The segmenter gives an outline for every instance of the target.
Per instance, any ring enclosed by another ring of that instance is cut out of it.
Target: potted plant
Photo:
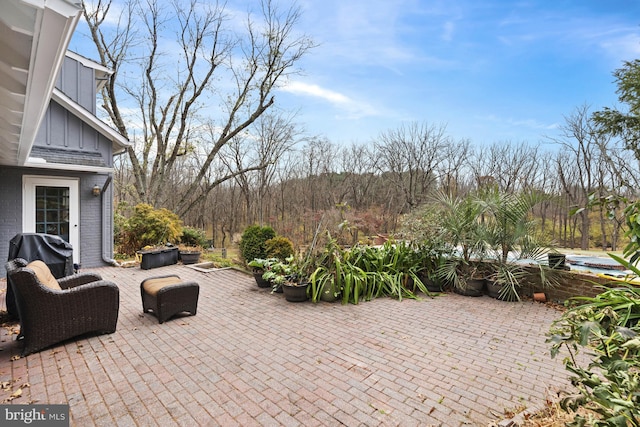
[[[285,280],[282,284],[282,290],[286,300],[290,302],[300,302],[307,301],[309,298],[308,292],[310,283],[305,281],[301,282],[293,281],[289,280]]]
[[[163,246],[146,246],[141,250],[136,252],[137,255],[141,257],[141,269],[149,269],[176,264],[178,261],[178,246],[173,246],[170,242]]]
[[[196,247],[184,246],[179,246],[179,258],[183,265],[188,265],[198,263],[201,255],[201,248]]]
[[[552,287],[555,283],[555,276],[548,273],[548,268],[542,265],[540,261],[548,251],[548,247],[540,242],[536,235],[535,222],[530,219],[530,212],[534,205],[539,201],[541,197],[531,194],[512,194],[502,193],[494,189],[484,193],[480,201],[483,207],[486,238],[493,261],[487,264],[491,271],[487,281],[487,288],[490,296],[507,301],[519,301],[521,288],[528,275],[533,274],[532,266],[537,266],[540,277],[540,282],[543,287]],[[531,260],[530,264],[525,262]]]
[[[344,255],[344,251],[332,237],[327,233],[328,240],[323,251],[317,255],[314,263],[315,267],[310,275],[309,280],[311,284],[311,299],[315,302],[321,301],[332,302],[340,298],[342,290],[343,277],[341,268],[343,264]]]
[[[278,264],[273,270],[277,271],[277,275],[274,279],[274,292],[277,292],[277,287],[281,288],[286,300],[290,302],[302,302],[309,299],[308,291],[310,284],[306,270],[306,263],[292,255],[283,262]]]
[[[155,209],[150,204],[141,203],[135,206],[133,215],[121,225],[122,229],[120,238],[120,245],[136,253],[136,258],[140,260],[142,269],[150,269],[178,263],[178,247],[169,242],[177,242],[182,233],[182,223],[176,214],[166,209]]]
[[[483,221],[481,221],[482,207],[475,197],[469,195],[463,198],[453,197],[441,193],[438,198],[442,208],[441,217],[441,238],[448,243],[451,254],[437,269],[436,276],[446,284],[452,286],[457,293],[469,296],[482,296],[485,281],[482,266],[482,261],[486,252],[486,246]]]
[[[417,244],[415,251],[415,262],[417,266],[416,273],[422,283],[429,292],[439,292],[443,291],[442,280],[438,275],[438,270],[443,266],[447,259],[451,257],[451,252],[443,242],[439,242],[434,239]]]
[[[283,285],[292,279],[294,274],[294,269],[292,264],[293,260],[293,255],[282,261],[276,258],[271,258],[273,262],[264,273],[263,278],[267,280],[272,288],[272,293],[283,293]]]
[[[276,258],[255,258],[251,261],[247,265],[252,268],[252,273],[256,282],[257,286],[260,288],[267,288],[272,286],[271,280],[275,278],[274,272],[271,269],[273,265],[279,262]]]
[[[206,236],[204,230],[191,227],[183,227],[182,234],[180,238],[181,243],[179,246],[179,258],[182,263],[186,265],[190,264],[194,264],[198,262],[202,253],[202,249],[206,243]]]
[[[360,267],[366,274],[365,278],[367,282],[379,283],[379,289],[378,293],[394,297],[400,300],[405,297],[416,298],[415,292],[421,291],[428,295],[430,293],[418,275],[421,265],[421,255],[414,244],[403,241],[389,240],[380,247],[365,247],[357,248],[348,258],[356,267]],[[364,290],[372,287],[365,286]],[[374,286],[374,290],[378,287]]]

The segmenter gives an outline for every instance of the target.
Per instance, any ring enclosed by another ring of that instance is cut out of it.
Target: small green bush
[[[207,243],[206,234],[204,230],[192,227],[184,227],[182,230],[182,234],[180,242],[184,245],[188,246],[199,247],[204,247]]]
[[[576,391],[564,397],[560,402],[561,408],[570,413],[575,413],[573,422],[566,425],[603,427],[618,426],[640,426],[640,290],[635,286],[627,284],[616,288],[603,288],[604,292],[593,298],[573,298],[572,302],[579,304],[570,308],[553,324],[547,341],[552,343],[551,354],[555,358],[562,346],[569,351],[569,356],[564,359],[565,368],[572,374],[570,380]],[[581,349],[590,359],[590,363],[581,363],[576,355]],[[639,270],[620,258],[616,259],[637,274]],[[576,413],[581,407],[590,411],[585,415]]]
[[[265,249],[268,257],[277,258],[280,260],[284,260],[294,254],[294,249],[293,244],[291,240],[282,236],[278,236],[265,241]]]
[[[246,228],[243,232],[239,246],[242,258],[243,258],[246,264],[255,258],[267,258],[265,243],[268,240],[274,238],[276,234],[273,228],[269,226],[262,227],[258,225],[253,225]]]
[[[177,243],[182,233],[182,222],[176,214],[165,208],[157,209],[148,204],[141,203],[135,206],[133,215],[129,218],[123,221],[119,219],[120,237],[117,241],[121,243],[117,251],[124,254],[133,255],[138,250],[146,246],[152,246],[167,243]]]

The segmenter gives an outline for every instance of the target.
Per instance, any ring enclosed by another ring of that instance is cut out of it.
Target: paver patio
[[[24,384],[22,395],[11,403],[70,404],[71,425],[166,426],[177,425],[248,426],[464,426],[485,426],[508,410],[540,408],[551,389],[567,386],[567,376],[560,359],[550,359],[544,333],[560,312],[534,302],[504,303],[487,297],[473,298],[450,294],[420,301],[380,299],[355,305],[292,303],[257,287],[252,277],[231,269],[204,273],[179,265],[149,270],[109,267],[90,269],[121,286],[118,328],[115,334],[85,337],[12,361],[12,357],[20,354],[21,344],[4,327],[0,337],[0,382],[9,382],[13,387],[0,392],[3,401]],[[146,277],[174,273],[201,284],[197,316],[175,318],[160,325],[152,314],[142,314],[139,284]]]

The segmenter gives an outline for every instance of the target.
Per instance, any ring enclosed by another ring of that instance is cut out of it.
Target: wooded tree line
[[[291,121],[268,119],[256,140],[255,135],[234,141],[210,173],[222,175],[255,157],[265,156],[268,151],[275,160],[262,170],[246,172],[218,186],[181,218],[188,224],[207,229],[218,245],[228,246],[248,224],[268,224],[298,244],[310,243],[319,223],[348,244],[378,234],[390,234],[399,230],[403,216],[433,202],[438,191],[461,196],[490,185],[506,192],[536,191],[549,196],[535,210],[542,232],[560,245],[570,247],[619,247],[624,203],[612,211],[612,205],[593,202],[610,196],[634,198],[633,188],[637,188],[638,164],[615,139],[596,133],[590,113],[585,105],[566,118],[561,137],[547,140],[535,145],[519,142],[502,142],[489,145],[475,145],[467,140],[455,140],[447,135],[445,126],[426,123],[410,123],[385,132],[368,144],[339,145],[321,137],[305,138]],[[194,191],[180,182],[195,176],[198,166],[198,157],[183,156],[176,176],[169,176],[165,185],[167,197],[163,208],[176,209],[185,191]],[[133,203],[125,188],[135,179],[124,161],[117,172],[118,200]]]
[[[84,17],[100,63],[113,71],[102,88],[102,107],[108,119],[132,144],[116,161],[115,196],[122,212],[140,202],[172,210],[189,225],[208,229],[217,246],[226,245],[249,224],[268,224],[298,243],[310,242],[320,223],[349,244],[364,236],[397,232],[404,214],[414,213],[430,202],[437,191],[459,196],[491,184],[506,192],[535,191],[549,196],[536,210],[542,231],[565,247],[618,246],[624,198],[637,198],[640,130],[640,61],[627,62],[615,73],[620,101],[629,111],[610,109],[592,113],[587,106],[578,107],[565,119],[558,136],[534,144],[518,141],[496,142],[488,145],[450,138],[445,125],[426,122],[406,124],[384,132],[368,143],[341,145],[320,136],[305,135],[294,116],[279,109],[273,92],[298,70],[298,61],[314,48],[315,42],[299,31],[300,8],[294,6],[282,8],[273,0],[262,0],[243,16],[226,8],[226,4],[179,0],[168,2],[156,0],[95,0],[89,5],[83,1]]]

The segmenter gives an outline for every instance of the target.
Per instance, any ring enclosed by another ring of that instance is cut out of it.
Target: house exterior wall
[[[16,174],[14,169],[0,166],[0,266],[0,271],[4,276],[4,263],[7,259],[8,255],[10,239],[22,229],[22,187],[21,174]]]
[[[112,214],[112,185],[109,185],[105,193],[98,197],[92,196],[92,189],[96,184],[102,188],[108,178],[107,174],[90,174],[28,168],[0,167],[0,261],[0,275],[6,275],[4,264],[8,257],[9,249],[9,241],[23,230],[22,215],[22,183],[23,175],[38,175],[52,177],[79,178],[79,195],[80,213],[79,217],[80,239],[80,263],[83,268],[105,265],[104,257],[110,258],[113,251],[112,235],[113,231]],[[109,236],[110,246],[103,248],[102,244],[104,235]],[[103,216],[103,197],[105,202],[104,209],[107,214]]]
[[[95,70],[85,66],[81,63],[69,57],[65,58],[56,82],[56,87],[76,102],[93,114],[96,115],[96,91]]]
[[[35,140],[34,147],[42,147],[66,150],[82,151],[86,153],[99,153],[103,162],[103,166],[112,167],[113,163],[112,148],[111,142],[77,117],[55,102],[51,101]]]
[[[23,175],[33,175],[79,179],[79,228],[80,236],[79,261],[82,268],[104,265],[113,253],[113,214],[111,173],[95,172],[96,168],[90,167],[108,168],[113,166],[113,146],[111,141],[53,100],[51,101],[35,140],[32,152],[44,148],[46,152],[55,152],[61,162],[87,166],[87,172],[73,170],[69,171],[57,169],[13,167],[0,166],[0,275],[6,275],[4,264],[7,259],[9,250],[9,241],[17,234],[23,232]],[[66,56],[55,86],[94,115],[96,111],[96,84],[94,70]],[[97,185],[102,189],[109,182],[102,194],[97,197],[92,194],[93,187]]]

